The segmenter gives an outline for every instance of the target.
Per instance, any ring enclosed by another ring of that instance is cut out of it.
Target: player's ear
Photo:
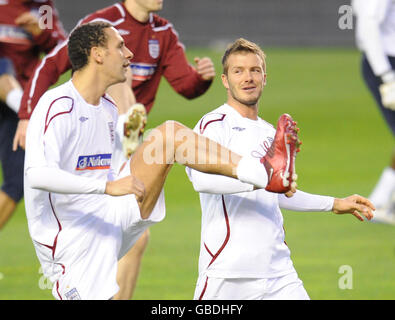
[[[263,86],[266,86],[267,82],[267,75],[265,71],[263,81]]]
[[[98,63],[98,64],[102,64],[103,62],[104,53],[102,48],[100,47],[92,47],[91,50],[91,55],[92,59]]]
[[[223,74],[221,76],[222,82],[225,88],[228,89],[229,89],[229,85],[227,75]]]

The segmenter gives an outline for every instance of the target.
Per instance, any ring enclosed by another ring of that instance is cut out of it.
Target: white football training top
[[[222,176],[203,173],[187,168],[187,173],[194,186],[195,190],[200,192],[200,198],[202,214],[201,242],[199,264],[199,275],[205,274],[212,277],[229,278],[268,278],[281,276],[293,272],[294,268],[290,256],[290,251],[284,240],[283,217],[279,205],[287,209],[302,211],[328,211],[332,209],[334,198],[309,194],[299,191],[290,200],[283,195],[268,192],[263,189],[252,191],[252,186],[234,179]],[[226,104],[202,117],[194,129],[198,133],[203,135],[221,144],[242,156],[263,157],[271,145],[275,134],[275,127],[260,118],[255,121],[241,116],[235,109]]]
[[[119,248],[105,247],[117,241],[106,242],[106,239],[116,239],[120,234],[114,234],[113,224],[109,222],[108,195],[104,195],[105,183],[109,178],[110,167],[115,138],[115,129],[117,118],[117,107],[106,97],[102,97],[99,106],[89,105],[80,95],[71,80],[47,92],[43,95],[33,113],[27,131],[25,166],[25,204],[29,230],[45,275],[54,283],[54,296],[59,285],[58,280],[74,270],[73,280],[83,283],[90,266],[100,266],[101,273],[96,276],[102,290],[95,288],[95,283],[90,283],[91,287],[82,285],[79,294],[92,299],[110,298],[104,295],[118,290],[115,281],[117,256]],[[45,188],[50,185],[52,192],[34,188]],[[43,171],[45,176],[37,177]],[[76,194],[69,194],[73,189]]]
[[[357,18],[356,25],[356,37],[357,45],[365,54],[376,76],[380,76],[384,73],[392,69],[387,56],[395,57],[395,0],[352,0],[353,12]]]

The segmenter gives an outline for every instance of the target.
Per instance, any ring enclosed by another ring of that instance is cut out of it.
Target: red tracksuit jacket
[[[151,14],[148,23],[140,23],[129,14],[121,2],[95,12],[82,19],[78,24],[99,20],[109,22],[118,30],[125,40],[125,45],[135,54],[131,64],[133,75],[132,88],[137,101],[143,104],[149,112],[153,105],[162,75],[166,78],[172,87],[180,94],[187,98],[193,98],[203,94],[209,87],[212,81],[204,81],[192,66],[190,66],[186,58],[183,45],[179,41],[178,36],[171,23],[155,14]],[[68,58],[67,45],[67,40],[53,49],[36,69],[25,90],[19,113],[20,119],[29,119],[32,111],[43,93],[52,85],[56,83],[61,74],[72,68]]]
[[[40,53],[44,52],[47,53],[52,49],[60,42],[64,40],[66,36],[62,26],[59,21],[56,11],[51,0],[47,1],[34,1],[8,0],[3,0],[0,4],[0,57],[7,57],[12,61],[16,72],[16,77],[20,84],[24,88],[32,75],[35,67],[40,60]],[[39,17],[39,7],[46,4],[52,8],[52,29],[44,29],[40,35],[35,37],[19,26],[15,24],[15,19],[23,13],[29,11]]]

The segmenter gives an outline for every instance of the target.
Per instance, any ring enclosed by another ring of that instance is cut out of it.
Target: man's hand
[[[293,182],[291,184],[291,190],[290,190],[284,194],[288,198],[293,197],[294,193],[295,194],[297,190],[297,185],[296,180],[292,180]]]
[[[391,82],[384,83],[379,87],[383,106],[389,109],[394,110],[395,110],[395,80]]]
[[[214,65],[211,59],[207,57],[202,58],[200,59],[199,57],[195,57],[194,60],[196,64],[196,69],[198,73],[202,78],[203,80],[208,81],[213,80],[215,76],[215,70]]]
[[[19,145],[22,149],[25,149],[26,135],[29,120],[25,119],[21,119],[23,120],[19,120],[18,124],[14,138],[13,143],[13,151],[16,151]]]
[[[26,12],[18,16],[15,20],[15,24],[19,25],[21,27],[27,32],[33,35],[34,36],[39,36],[43,31],[44,30],[39,27],[39,22],[36,16],[35,16],[30,12]]]
[[[373,215],[372,211],[376,209],[371,202],[367,199],[359,195],[353,195],[342,199],[336,198],[333,206],[332,211],[336,214],[344,214],[348,213],[353,215],[361,221],[365,221],[364,220],[363,216],[369,220],[373,219]]]
[[[8,74],[4,74],[0,76],[0,100],[4,102],[6,101],[7,97],[8,94],[14,89],[21,89],[19,82],[15,79],[13,75]]]
[[[382,81],[382,83],[379,88],[380,93],[383,106],[389,109],[394,110],[395,110],[395,70],[391,70],[386,72],[380,76]]]
[[[145,196],[145,187],[142,181],[132,175],[130,175],[123,178],[113,181],[108,181],[106,185],[105,194],[113,196],[121,196],[129,194],[135,194],[136,198],[138,202],[142,202]]]

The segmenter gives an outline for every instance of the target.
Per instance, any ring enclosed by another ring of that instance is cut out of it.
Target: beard
[[[229,91],[233,99],[242,104],[248,106],[255,106],[258,102],[261,96],[262,92],[262,89],[257,96],[256,96],[245,98],[243,98],[237,95],[236,90],[233,89],[235,88],[229,87]]]

